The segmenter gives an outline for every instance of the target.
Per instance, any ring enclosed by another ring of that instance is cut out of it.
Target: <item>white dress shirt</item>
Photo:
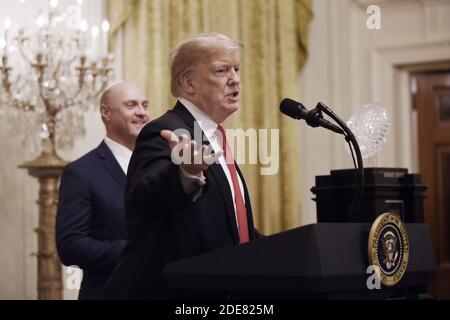
[[[126,147],[118,143],[110,138],[106,136],[104,140],[106,144],[113,154],[122,169],[126,176],[127,172],[129,163],[133,152]]]
[[[192,103],[184,98],[178,98],[179,101],[185,106],[195,119],[209,141],[215,153],[216,152],[222,149],[221,142],[217,134],[218,124],[207,115],[201,110]],[[226,163],[225,157],[222,153],[222,156],[218,158],[220,164],[227,178],[231,193],[232,193],[233,203],[235,211],[236,221],[238,224],[238,220],[236,215],[236,211],[235,196],[232,179]],[[245,204],[245,195],[243,185],[240,177],[238,173],[238,176],[239,185],[243,198]]]

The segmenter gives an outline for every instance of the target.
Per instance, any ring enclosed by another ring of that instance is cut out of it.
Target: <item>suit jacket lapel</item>
[[[103,166],[124,189],[126,185],[126,176],[116,159],[109,148],[107,146],[104,140],[97,149],[99,157]]]
[[[232,195],[228,181],[224,172],[220,164],[215,163],[209,167],[206,173],[210,172],[219,187],[225,206],[227,217],[234,241],[239,244],[239,238],[234,206]]]

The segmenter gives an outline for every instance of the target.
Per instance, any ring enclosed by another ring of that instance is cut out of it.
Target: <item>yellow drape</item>
[[[219,32],[242,41],[245,47],[241,62],[241,108],[225,123],[228,128],[280,129],[279,160],[279,170],[276,175],[264,176],[260,174],[261,165],[239,165],[243,170],[251,196],[256,225],[263,233],[270,234],[298,226],[300,222],[300,179],[299,129],[298,123],[280,114],[277,107],[283,97],[297,98],[299,89],[298,84],[298,74],[307,56],[307,35],[308,25],[312,17],[312,0],[126,0],[108,0],[108,13],[112,26],[112,36],[121,29],[123,33],[124,79],[139,83],[145,87],[149,96],[152,118],[159,116],[172,106],[175,100],[170,93],[170,77],[168,59],[170,49],[180,40],[192,34],[207,32]]]

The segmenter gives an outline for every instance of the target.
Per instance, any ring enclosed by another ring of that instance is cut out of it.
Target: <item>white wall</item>
[[[0,201],[2,205],[0,209],[0,251],[1,255],[0,266],[0,299],[36,299],[37,295],[36,287],[37,275],[36,257],[31,255],[37,251],[37,234],[33,231],[37,226],[38,212],[36,202],[38,195],[38,184],[36,179],[32,178],[23,170],[16,168],[19,164],[35,158],[38,154],[31,154],[25,151],[20,142],[20,133],[13,130],[2,116],[0,120],[0,179]],[[48,7],[48,1],[42,0],[26,0],[21,5],[18,0],[0,0],[0,35],[3,36],[3,22],[8,16],[12,22],[12,31],[17,30],[17,26],[34,26],[34,22],[39,11]],[[96,110],[85,115],[86,136],[77,140],[73,149],[59,154],[66,160],[73,160],[85,153],[99,144],[104,134],[104,127]],[[86,0],[82,5],[84,17],[90,25],[97,24],[103,20],[104,14],[104,0]],[[65,297],[69,299],[77,297],[77,291],[65,290]],[[60,0],[59,5],[63,8],[76,1]]]
[[[380,102],[390,113],[392,124],[387,143],[377,158],[376,166],[403,167],[417,173],[417,158],[414,133],[415,132],[409,92],[409,79],[408,68],[413,65],[428,64],[439,61],[450,61],[450,0],[314,0],[314,18],[310,31],[309,58],[300,78],[300,93],[303,103],[309,108],[314,107],[318,101],[322,101],[330,107],[347,122],[355,108],[370,102]],[[316,222],[316,208],[310,188],[315,185],[314,177],[318,175],[327,175],[333,169],[353,168],[353,164],[342,138],[322,129],[308,128],[305,123],[301,123],[302,137],[301,141],[302,191],[303,224]],[[367,7],[373,3],[381,8],[381,30],[369,30],[366,25],[366,21],[369,16],[366,11]],[[368,167],[374,163],[364,163]]]

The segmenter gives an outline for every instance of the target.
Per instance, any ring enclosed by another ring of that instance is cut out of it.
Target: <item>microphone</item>
[[[313,127],[317,127],[319,126],[330,130],[337,133],[345,135],[344,131],[342,129],[323,118],[320,110],[316,109],[308,110],[300,103],[294,100],[288,98],[284,98],[280,104],[280,111],[284,114],[292,118],[299,120],[304,119],[309,126]]]

